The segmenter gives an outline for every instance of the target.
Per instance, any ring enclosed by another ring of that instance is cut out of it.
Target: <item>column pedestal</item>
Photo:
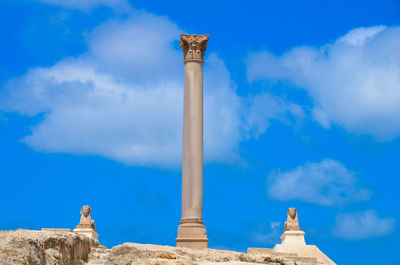
[[[177,247],[196,248],[200,249],[208,247],[208,240],[205,227],[203,222],[199,220],[193,219],[186,219],[180,221],[180,225],[178,227],[178,235],[176,240],[177,244]]]

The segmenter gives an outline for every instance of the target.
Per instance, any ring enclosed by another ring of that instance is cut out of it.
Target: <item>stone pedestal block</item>
[[[85,235],[86,236],[93,239],[98,240],[98,235],[96,231],[92,229],[88,228],[77,228],[73,230],[74,232]]]
[[[301,231],[286,231],[281,235],[282,244],[286,245],[287,244],[306,245],[305,238],[305,232]]]
[[[176,240],[177,244],[177,247],[198,248],[197,249],[208,248],[208,240],[205,227],[203,222],[199,220],[193,219],[187,219],[185,220],[181,220],[180,224],[178,227],[178,235]]]

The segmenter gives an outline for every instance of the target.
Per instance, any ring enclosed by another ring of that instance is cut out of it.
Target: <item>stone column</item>
[[[203,73],[204,53],[207,47],[208,35],[193,35],[181,34],[180,46],[183,50],[184,54],[185,73],[184,86],[184,107],[183,130],[183,147],[182,170],[182,216],[178,230],[178,235],[176,241],[178,247],[203,248],[207,248],[208,242],[206,231],[202,218],[203,182]]]

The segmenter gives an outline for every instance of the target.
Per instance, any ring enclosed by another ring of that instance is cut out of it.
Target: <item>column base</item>
[[[208,248],[208,240],[205,227],[203,221],[195,219],[182,219],[178,228],[178,235],[176,239],[177,247],[181,247],[201,249]]]

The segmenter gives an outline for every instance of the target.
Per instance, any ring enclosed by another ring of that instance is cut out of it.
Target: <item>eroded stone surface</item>
[[[258,264],[281,265],[314,265],[317,263],[312,259],[303,259],[289,258],[285,256],[273,256],[269,254],[260,254],[250,255],[243,253],[230,251],[210,249],[202,249],[180,248],[167,246],[151,245],[147,245],[132,243],[126,243],[115,247],[110,250],[102,249],[93,251],[98,253],[94,255],[90,254],[89,265],[97,264],[134,265],[144,264],[149,265],[153,265],[157,264],[162,265],[186,265],[229,264]]]
[[[210,249],[201,249],[179,248],[167,246],[147,245],[131,243],[127,243],[108,249],[94,243],[95,241],[89,238],[74,232],[62,231],[40,231],[19,230],[15,231],[4,231],[0,232],[0,264],[5,265],[17,265],[21,264],[28,265],[120,265],[223,265],[253,265],[257,264],[278,265],[316,265],[316,259],[309,259],[299,258],[294,255],[275,255],[270,251],[265,252],[261,251],[255,252],[251,254],[229,251]]]
[[[21,264],[26,265],[56,265],[60,264],[67,265],[84,264],[85,261],[88,261],[88,256],[90,249],[91,240],[87,237],[72,232],[64,231],[42,231],[20,230],[14,231],[0,231],[0,264],[5,265],[17,265]]]

